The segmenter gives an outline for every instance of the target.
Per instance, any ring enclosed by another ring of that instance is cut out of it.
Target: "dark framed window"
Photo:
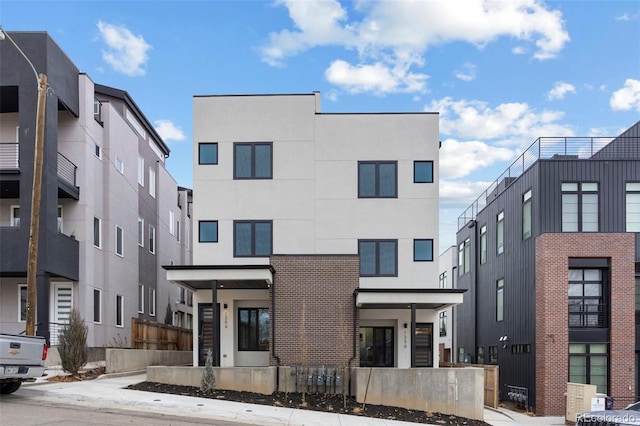
[[[640,232],[640,182],[627,182],[625,187],[626,191],[625,207],[626,219],[626,232]]]
[[[532,229],[532,220],[531,201],[532,193],[531,189],[523,194],[522,211],[522,236],[523,240],[527,239],[531,237]]]
[[[360,259],[360,276],[397,276],[397,240],[359,240],[359,247],[358,251]]]
[[[477,364],[484,364],[485,362],[485,358],[484,347],[482,346],[478,346],[477,349]]]
[[[414,239],[414,261],[433,261],[433,239]]]
[[[238,351],[269,351],[269,328],[270,316],[268,308],[238,308]]]
[[[599,269],[569,269],[569,289],[568,293],[569,305],[569,327],[574,328],[604,328],[608,326],[608,311],[605,296],[606,292],[604,287],[603,270]]]
[[[504,321],[504,279],[502,278],[496,281],[496,321]]]
[[[27,285],[20,285],[18,286],[19,290],[19,321],[26,321],[27,313]]]
[[[485,264],[487,261],[487,226],[485,225],[480,228],[480,264]]]
[[[568,379],[570,382],[596,385],[598,393],[608,394],[608,372],[609,356],[607,343],[569,343],[569,370]]]
[[[198,164],[205,165],[213,165],[218,164],[218,143],[198,143]]]
[[[273,238],[272,227],[272,221],[234,221],[234,257],[263,257],[272,255],[272,242]]]
[[[433,183],[433,161],[414,161],[414,183]]]
[[[598,183],[590,182],[565,182],[561,184],[562,198],[562,232],[598,232],[599,228],[599,204]]]
[[[97,289],[93,289],[93,322],[96,323],[101,323],[101,290]]]
[[[458,249],[458,275],[461,276],[466,273],[470,271],[470,239],[466,239],[465,241],[459,244]]]
[[[358,161],[358,198],[397,198],[397,161]]]
[[[490,346],[488,347],[489,357],[489,363],[492,364],[497,364],[498,362],[498,346]]]
[[[496,235],[496,249],[497,255],[503,254],[504,250],[504,215],[505,217],[504,211],[499,213],[496,217],[496,224],[497,228]]]
[[[218,221],[199,221],[199,242],[218,242]]]
[[[447,312],[445,311],[439,313],[439,337],[443,337],[447,336]]]
[[[360,327],[360,367],[394,367],[394,350],[395,346],[394,339],[394,327]]]
[[[118,327],[123,327],[124,321],[124,298],[122,295],[116,294],[116,304],[115,308],[116,310],[115,325]]]
[[[234,143],[234,179],[272,179],[272,175],[273,155],[271,142],[256,142],[254,143]]]

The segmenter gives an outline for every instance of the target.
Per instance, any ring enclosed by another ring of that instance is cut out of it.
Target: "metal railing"
[[[19,170],[19,143],[0,143],[0,170]]]
[[[77,166],[62,154],[58,152],[58,157],[57,161],[58,165],[58,172],[57,170],[58,177],[65,181],[74,187],[76,187],[76,178]]]
[[[569,327],[574,328],[604,328],[608,327],[608,312],[606,304],[593,304],[585,303],[580,300],[575,300],[569,302],[569,309],[568,313],[569,317]]]
[[[477,217],[477,214],[495,199],[519,177],[540,159],[559,160],[581,160],[590,159],[597,160],[626,159],[633,158],[640,159],[640,138],[633,137],[540,137],[530,146],[494,181],[490,185],[458,218],[458,231]]]

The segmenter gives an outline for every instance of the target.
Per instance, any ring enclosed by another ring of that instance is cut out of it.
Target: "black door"
[[[412,367],[433,367],[433,323],[417,323],[415,330],[415,366]]]
[[[213,352],[213,366],[219,366],[220,342],[219,331],[214,329],[214,311],[211,303],[198,303],[199,323],[199,331],[198,335],[199,343],[199,365],[204,367],[206,358],[207,350],[211,349]],[[218,303],[217,307],[218,315],[218,328],[220,323],[219,318],[220,309]],[[214,346],[214,339],[216,339],[216,343]]]
[[[394,367],[394,327],[360,327],[360,366],[365,367]]]

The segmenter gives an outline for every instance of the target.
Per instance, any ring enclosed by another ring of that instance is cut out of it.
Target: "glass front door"
[[[394,367],[394,327],[360,327],[360,366],[365,367]]]
[[[414,367],[433,367],[433,323],[417,323],[415,331],[415,363]]]
[[[204,367],[206,358],[207,350],[214,350],[213,357],[213,366],[219,366],[219,348],[220,344],[218,331],[214,329],[214,314],[213,305],[210,303],[198,303],[199,323],[199,332],[198,336],[199,340],[199,365]],[[218,350],[216,351],[214,347],[214,339],[217,339],[217,345]],[[220,311],[218,303],[217,309],[218,313]]]

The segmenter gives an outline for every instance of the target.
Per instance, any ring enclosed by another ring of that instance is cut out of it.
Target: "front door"
[[[218,330],[215,330],[214,323],[214,316],[213,305],[210,303],[198,303],[199,327],[199,332],[198,336],[199,342],[199,365],[204,367],[207,351],[210,349],[214,351],[213,356],[213,366],[219,366],[219,356],[220,338]],[[218,328],[220,323],[219,318],[219,304],[217,304],[218,318]],[[216,339],[217,344],[214,348],[214,339]]]
[[[433,323],[417,323],[415,330],[415,365],[412,367],[433,367]]]
[[[70,314],[72,307],[72,288],[71,284],[54,284],[53,317],[50,324],[50,342],[52,346],[59,345],[59,334],[63,329],[65,325],[69,323]]]
[[[395,346],[394,339],[394,327],[360,327],[360,366],[365,367],[394,367],[394,350]]]

